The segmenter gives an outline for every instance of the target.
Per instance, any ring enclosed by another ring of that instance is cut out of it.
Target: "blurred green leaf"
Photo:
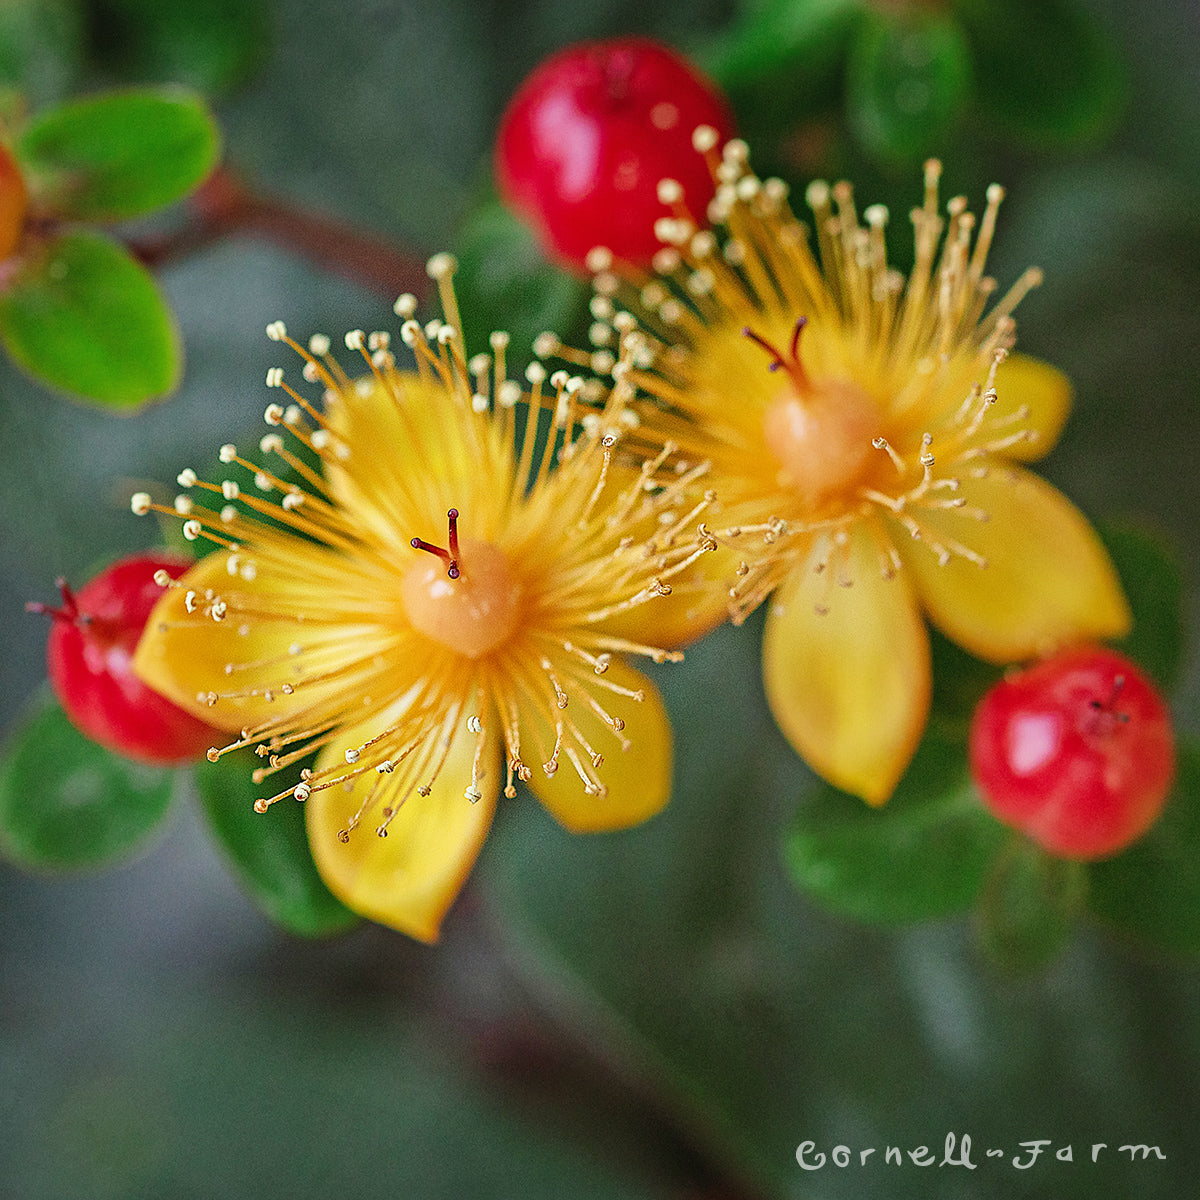
[[[863,7],[861,0],[768,0],[762,4],[746,7],[738,20],[733,23],[698,56],[699,64],[722,88],[734,90],[755,84],[783,70],[814,74],[831,63],[840,60],[846,46],[850,30]]]
[[[929,630],[933,671],[932,709],[940,719],[951,724],[965,736],[974,708],[983,695],[1003,674],[1002,668],[975,658],[931,626]]]
[[[37,206],[58,216],[85,221],[115,221],[151,212],[184,197],[205,179],[217,162],[221,143],[215,121],[202,99],[184,90],[161,88],[114,92],[65,104],[37,115],[23,131],[14,148],[25,168]]]
[[[195,775],[201,801],[211,830],[229,856],[247,892],[270,918],[295,933],[311,937],[338,933],[358,923],[359,918],[330,893],[317,872],[308,844],[302,805],[296,802],[279,803],[261,815],[252,806],[262,790],[252,781],[253,760],[248,754],[226,756],[215,764],[199,763]]]
[[[839,106],[847,47],[864,7],[862,0],[767,0],[761,4],[745,6],[739,19],[698,53],[698,63],[729,96],[737,116],[739,132],[755,146],[759,165],[770,156],[770,144]]]
[[[0,295],[0,339],[16,362],[41,381],[114,409],[130,409],[166,393],[176,386],[182,369],[182,354],[175,323],[154,280],[124,249],[96,233],[75,231],[52,240],[31,255]]]
[[[1184,596],[1182,570],[1174,550],[1161,535],[1133,522],[1103,524],[1098,530],[1116,566],[1133,612],[1134,624],[1131,634],[1114,645],[1144,668],[1163,690],[1170,691],[1179,679],[1185,645]]]
[[[532,359],[532,341],[543,331],[552,330],[565,338],[578,321],[588,292],[588,286],[547,262],[529,230],[498,201],[489,199],[473,211],[460,231],[455,252],[460,265],[455,280],[469,353],[487,352],[489,334],[496,329],[510,333],[513,361],[519,364]]]
[[[1087,892],[1087,872],[1083,864],[1053,857],[1021,835],[1011,835],[1011,840],[994,862],[981,896],[978,915],[978,931],[982,947],[992,961],[1012,974],[1027,974],[1046,966],[1063,950],[1070,936]]]
[[[82,64],[83,31],[79,6],[71,0],[3,0],[0,4],[0,117],[17,119],[21,105],[40,107],[60,100],[74,83]]]
[[[23,866],[36,869],[62,869],[106,866],[136,852],[162,821],[170,803],[175,775],[170,770],[137,764],[114,755],[76,730],[56,701],[47,693],[36,697],[22,725],[9,740],[0,758],[0,853]]]
[[[1007,834],[984,810],[967,778],[965,743],[931,725],[898,789],[884,807],[877,809],[826,784],[796,814],[785,841],[786,863],[796,883],[831,911],[868,921],[903,922],[950,914],[968,909],[976,899],[994,855]]]
[[[93,38],[96,55],[120,74],[137,80],[184,83],[210,94],[227,92],[246,80],[264,58],[270,31],[266,9],[262,0],[190,0],[186,3],[163,3],[159,0],[92,0]]]
[[[1101,919],[1145,942],[1177,952],[1200,954],[1200,746],[1193,740],[1180,740],[1177,782],[1161,818],[1144,837],[1119,856],[1090,866],[1089,908]]]
[[[1109,128],[1120,109],[1125,91],[1125,70],[1113,38],[1083,6],[1072,0],[954,0],[954,5],[971,40],[976,61],[981,65],[976,83],[978,99],[988,112],[1012,131],[1034,142],[1069,143],[1095,138]]]
[[[857,29],[848,60],[846,103],[848,120],[858,139],[870,153],[886,160],[913,161],[934,153],[962,111],[971,91],[971,54],[965,34],[952,14],[915,7],[870,11]]]

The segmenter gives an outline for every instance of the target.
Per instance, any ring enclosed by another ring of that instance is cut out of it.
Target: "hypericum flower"
[[[678,505],[705,468],[677,465],[668,447],[634,470],[617,463],[613,450],[635,420],[616,397],[601,411],[584,413],[576,400],[580,379],[529,367],[530,394],[506,375],[504,334],[492,335],[493,355],[466,360],[452,284],[453,259],[442,254],[430,261],[448,323],[417,324],[411,295],[397,302],[403,341],[416,351],[416,372],[397,371],[386,333],[350,333],[346,345],[361,352],[372,373],[352,381],[329,354],[329,339],[318,335],[303,350],[278,322],[267,331],[303,355],[305,380],[325,385],[323,412],[290,388],[277,368],[267,376],[293,403],[269,405],[260,451],[278,466],[257,465],[225,445],[220,461],[246,471],[245,482],[205,483],[188,469],[178,479],[191,492],[164,506],[139,493],[132,508],[181,514],[186,535],[221,547],[167,587],[138,649],[134,668],[153,687],[235,735],[208,757],[251,745],[267,761],[254,774],[261,781],[319,751],[315,764],[255,803],[260,812],[287,796],[306,801],[310,845],[323,879],[352,909],[424,940],[432,940],[485,838],[501,786],[509,797],[522,779],[562,824],[576,832],[624,828],[654,815],[668,800],[672,764],[670,726],[655,686],[623,660],[625,653],[672,661],[683,656],[664,646],[701,628],[661,596],[713,543],[689,533],[706,505]],[[538,421],[548,391],[555,407],[548,437]]]
[[[676,214],[656,227],[663,242],[652,277],[596,253],[593,342],[616,347],[632,365],[617,376],[648,398],[638,410],[647,454],[666,437],[692,458],[712,460],[711,480],[723,506],[711,535],[741,557],[730,601],[735,621],[772,595],[765,634],[764,675],[772,712],[796,749],[823,777],[875,804],[887,799],[910,759],[927,719],[931,684],[930,651],[922,608],[943,631],[981,659],[1007,663],[1043,653],[1063,642],[1120,635],[1131,619],[1114,570],[1088,523],[1056,490],[1015,464],[1046,454],[1057,438],[1070,403],[1070,384],[1052,367],[1008,353],[1013,340],[1012,309],[1041,274],[1031,269],[987,311],[996,284],[983,273],[1003,191],[994,185],[978,225],[961,197],[938,213],[939,163],[926,164],[924,205],[913,212],[916,263],[907,278],[887,263],[882,205],[857,213],[849,184],[809,186],[820,258],[787,205],[785,184],[750,174],[745,143],[731,140],[719,154],[713,129],[700,127],[693,140],[720,182],[704,230],[687,214],[673,180],[659,185]],[[569,361],[596,357],[545,344]]]

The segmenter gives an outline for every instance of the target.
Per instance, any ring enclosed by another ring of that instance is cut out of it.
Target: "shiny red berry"
[[[1160,815],[1174,780],[1175,751],[1169,710],[1158,693],[1130,660],[1107,648],[1082,646],[1007,677],[986,694],[974,714],[969,749],[972,776],[989,809],[1002,821],[1019,829],[1050,852],[1064,858],[1087,860],[1114,855],[1142,835]]]
[[[734,124],[725,100],[688,62],[664,45],[642,37],[625,37],[570,46],[547,59],[521,85],[502,117],[495,156],[498,185],[507,204],[532,224],[547,254],[569,268],[584,269],[589,250],[601,245],[631,264],[646,265],[662,246],[654,232],[655,221],[673,213],[658,197],[658,182],[667,177],[681,184],[683,204],[700,224],[716,188],[705,158],[692,143],[696,127],[708,126],[716,130],[718,146],[731,136]]]
[[[54,691],[73,724],[88,737],[127,758],[158,765],[175,765],[191,761],[204,754],[220,735],[209,726],[145,685],[131,670],[131,659],[149,614],[163,592],[154,575],[161,570],[176,579],[192,565],[187,559],[165,552],[152,552],[121,559],[99,574],[76,593],[61,579],[62,607],[56,608],[38,603],[26,605],[30,611],[47,613],[54,618],[47,644],[48,673]]]

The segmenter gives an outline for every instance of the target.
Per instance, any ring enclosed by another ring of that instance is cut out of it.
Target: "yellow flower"
[[[1046,454],[1059,434],[1070,404],[1069,382],[1054,368],[1014,354],[1011,311],[1040,274],[1032,269],[988,310],[995,284],[983,272],[1003,191],[994,186],[978,223],[959,197],[938,213],[939,163],[926,164],[924,205],[914,211],[915,265],[907,277],[888,265],[885,249],[886,210],[876,205],[858,216],[850,186],[813,183],[806,197],[814,213],[819,258],[789,208],[784,184],[751,175],[744,142],[732,141],[718,155],[713,131],[701,127],[695,138],[720,183],[708,214],[714,229],[699,229],[679,203],[679,186],[664,180],[659,193],[676,213],[657,227],[665,246],[647,277],[595,251],[594,342],[622,347],[617,390],[638,389],[645,454],[668,438],[692,459],[712,461],[709,479],[723,506],[711,536],[739,556],[730,612],[738,621],[770,595],[764,647],[765,688],[776,719],[798,752],[825,778],[873,803],[885,802],[910,760],[927,718],[931,684],[930,649],[922,613],[979,658],[1001,663],[1042,654],[1061,642],[1121,635],[1131,619],[1114,570],[1088,523],[1063,496],[1016,463]],[[562,357],[582,361],[596,357],[553,346]]]
[[[412,296],[398,302],[403,339],[416,353],[417,371],[397,371],[385,333],[347,335],[372,370],[356,382],[346,376],[319,335],[305,352],[278,323],[267,331],[303,355],[305,380],[324,386],[323,412],[285,384],[278,368],[267,377],[293,400],[267,407],[262,466],[223,446],[220,459],[249,473],[214,485],[185,470],[179,482],[191,491],[169,506],[135,495],[133,510],[179,513],[187,535],[219,546],[166,591],[149,620],[134,663],[144,681],[234,735],[209,758],[250,745],[266,760],[255,780],[286,771],[283,789],[256,802],[260,812],[287,796],[305,801],[310,844],[324,881],[350,908],[419,938],[431,941],[486,838],[501,785],[509,797],[524,780],[561,824],[577,832],[626,828],[655,814],[668,800],[672,765],[670,726],[654,685],[623,660],[626,653],[676,661],[681,654],[661,647],[700,632],[702,618],[662,597],[711,544],[685,532],[696,522],[678,503],[703,470],[676,466],[665,449],[636,470],[618,465],[613,451],[635,419],[615,396],[599,413],[579,407],[580,379],[530,367],[530,393],[505,375],[505,335],[492,335],[493,355],[466,360],[451,281],[452,258],[430,260],[448,323],[416,324]],[[548,440],[538,418],[548,394],[554,411]],[[316,749],[313,769],[288,771]]]

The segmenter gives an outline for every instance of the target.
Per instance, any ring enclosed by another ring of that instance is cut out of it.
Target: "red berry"
[[[630,264],[647,265],[662,245],[653,232],[656,220],[673,214],[657,195],[658,181],[669,177],[681,183],[685,208],[701,223],[715,187],[706,159],[692,144],[693,131],[704,124],[716,130],[719,145],[732,136],[733,122],[725,100],[692,66],[666,46],[644,37],[628,37],[573,45],[545,60],[520,86],[501,119],[495,155],[498,184],[506,203],[533,224],[547,254],[571,268],[584,269],[589,250],[602,245]]]
[[[1160,815],[1175,777],[1175,751],[1169,710],[1155,689],[1128,658],[1106,648],[1082,646],[1007,677],[986,694],[975,712],[969,739],[972,776],[994,816],[1023,831],[1048,851],[1065,858],[1087,860],[1113,855],[1141,836]]]
[[[152,552],[123,559],[108,567],[75,594],[62,579],[59,583],[63,601],[61,609],[31,602],[26,608],[54,616],[47,647],[48,674],[56,695],[73,724],[88,737],[111,750],[137,761],[160,765],[182,764],[203,755],[219,736],[214,729],[148,687],[131,672],[131,659],[149,614],[163,592],[154,575],[160,570],[177,579],[191,564],[187,559],[165,552]]]
[[[7,147],[0,143],[0,261],[9,257],[18,245],[23,231],[27,205],[27,190],[21,170]]]

